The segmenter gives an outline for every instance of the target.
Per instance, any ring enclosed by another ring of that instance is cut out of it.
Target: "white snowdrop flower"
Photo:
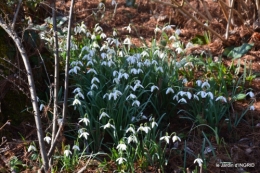
[[[156,26],[156,28],[154,29],[155,35],[157,32],[161,32],[161,29]]]
[[[73,92],[73,93],[77,93],[75,92],[80,93],[81,92],[81,88],[78,87],[74,89]]]
[[[159,72],[163,73],[163,69],[160,65],[160,67],[156,67],[156,71],[161,71]]]
[[[85,118],[79,118],[80,122],[79,120],[79,123],[84,122],[87,127],[90,122],[88,118],[84,117]]]
[[[45,106],[44,104],[41,104],[39,110],[42,111]]]
[[[149,57],[149,56],[148,52],[144,51],[142,51],[141,56],[144,57]]]
[[[64,153],[65,156],[67,157],[73,153],[69,150],[65,150]]]
[[[181,30],[180,29],[176,29],[175,32],[175,34],[179,36],[181,34]]]
[[[94,34],[92,34],[91,37],[92,40],[95,40],[96,39],[96,35]]]
[[[185,92],[185,95],[189,98],[187,99],[191,99],[192,95],[190,92]]]
[[[194,163],[198,163],[199,167],[202,167],[203,160],[199,158],[198,158],[194,160]]]
[[[114,37],[117,36],[117,33],[114,29],[113,31],[113,35]]]
[[[127,73],[123,73],[122,75],[126,80],[130,77],[129,76]]]
[[[136,99],[137,98],[136,95],[135,95],[131,93],[129,96],[127,96],[126,100],[132,99]]]
[[[97,77],[93,77],[91,81],[91,85],[92,84],[95,82],[100,83],[99,79]]]
[[[131,142],[136,143],[138,143],[137,137],[133,135],[129,136],[127,139],[127,143],[130,144]]]
[[[164,30],[169,31],[173,29],[171,28],[176,26],[175,25],[165,25],[167,26],[163,27],[162,31],[166,31]]]
[[[113,81],[113,83],[119,84],[120,83],[120,79],[118,78],[114,78]]]
[[[137,69],[133,68],[129,71],[131,72],[129,73],[136,74],[138,73]]]
[[[181,96],[185,95],[187,93],[183,91],[179,91],[177,94]]]
[[[140,102],[137,100],[135,100],[132,104],[132,106],[135,106],[135,104],[138,108],[140,106]]]
[[[187,103],[186,99],[182,98],[177,102],[180,103]]]
[[[95,71],[92,67],[91,69],[89,69],[87,73],[93,73],[97,75],[96,69]]]
[[[137,67],[141,68],[144,64],[141,62],[137,62]]]
[[[73,102],[73,105],[81,105],[80,99],[79,101],[76,97]]]
[[[130,86],[130,88],[134,91],[136,91],[137,87],[138,89],[139,87],[144,88],[140,83],[136,83],[134,87]]]
[[[80,70],[80,67],[76,66],[74,66],[70,71],[69,69],[69,74],[73,73],[77,74],[78,70]]]
[[[199,101],[199,97],[195,94],[193,94],[193,97],[194,99]]]
[[[160,89],[156,86],[154,84],[151,88],[151,92],[153,92],[156,88],[158,90]]]
[[[191,48],[194,47],[193,43],[189,42],[186,44],[186,48],[185,49]]]
[[[103,31],[103,30],[97,23],[95,26],[95,32]]]
[[[106,125],[100,127],[103,127],[104,129],[109,128],[115,129],[115,126],[111,124],[110,123],[109,121]]]
[[[95,41],[92,43],[92,46],[95,48],[100,48],[99,44]]]
[[[190,68],[194,68],[194,66],[192,62],[187,62],[184,66],[185,68],[189,68],[190,70]]]
[[[93,96],[93,91],[90,91],[86,94],[89,96]]]
[[[220,100],[223,102],[227,102],[226,98],[222,96],[218,96],[220,97],[217,97],[215,101],[219,101]]]
[[[158,65],[158,62],[156,60],[152,60],[152,64]]]
[[[101,33],[100,37],[103,39],[107,38],[106,37],[106,34],[105,33]]]
[[[127,45],[131,45],[131,40],[127,37],[123,42],[123,44]]]
[[[99,118],[100,121],[103,117],[107,117],[110,118],[110,117],[106,112],[102,112]]]
[[[170,87],[168,87],[166,91],[166,94],[173,93],[174,93],[174,90]]]
[[[168,145],[170,140],[170,135],[169,137],[167,133],[166,136],[161,137],[160,140],[164,140]]]
[[[156,125],[158,128],[158,124],[153,120],[151,124],[152,130]]]
[[[206,98],[207,95],[205,91],[198,91],[200,92],[196,93],[196,95],[200,95],[202,98]]]
[[[104,59],[107,57],[107,54],[103,52],[103,53],[100,54],[101,58]]]
[[[201,80],[197,80],[196,82],[197,86],[199,86],[200,87],[202,83],[202,81]]]
[[[91,60],[87,62],[87,66],[93,66],[93,64],[94,66],[93,61],[92,62]]]
[[[212,92],[207,92],[207,94],[205,94],[211,98],[209,99],[212,99],[213,101],[214,97]]]
[[[251,91],[249,92],[245,95],[249,95],[251,99],[253,96],[254,98],[254,93]]]
[[[123,27],[123,29],[126,29],[130,34],[131,32],[131,28],[130,23],[127,27]]]
[[[131,125],[126,131],[126,133],[131,132],[134,134],[136,133],[133,127]]]
[[[184,51],[181,47],[177,47],[175,50],[177,53],[178,54],[184,53]]]
[[[84,99],[84,95],[80,92],[76,94],[75,97],[77,96],[82,98],[83,99]]]
[[[79,138],[84,137],[87,141],[89,134],[89,133],[84,131],[80,133]]]
[[[177,136],[175,134],[172,138],[173,143],[177,141],[180,141],[181,143],[181,139]]]
[[[118,149],[120,151],[126,151],[127,146],[123,143],[119,143],[121,144],[117,144],[119,145],[115,148]]]
[[[118,76],[118,71],[114,70],[116,71],[113,71],[113,76],[114,78],[117,74]]]
[[[120,165],[124,162],[128,161],[124,158],[122,157],[118,157],[120,158],[116,159],[116,162]]]
[[[75,145],[71,148],[74,150],[76,150],[80,151],[80,150],[79,146]]]
[[[210,88],[210,83],[209,85],[208,81],[206,81],[202,83],[201,88],[205,88],[203,87],[207,88]]]
[[[36,147],[32,145],[30,145],[28,149],[28,152],[35,151],[37,151]]]
[[[149,59],[147,59],[144,61],[144,65],[148,67],[152,64],[151,63]]]
[[[45,136],[47,137],[44,137],[44,141],[45,141],[49,144],[50,144],[51,138],[49,136]]]
[[[124,55],[123,51],[119,51],[118,54],[119,57],[123,57]]]
[[[185,77],[182,82],[183,84],[187,84],[188,82],[188,81]]]
[[[254,111],[255,109],[255,108],[252,104],[249,109],[250,110]]]
[[[115,65],[115,63],[111,60],[110,59],[107,63],[108,67],[112,67],[110,66]]]
[[[178,94],[176,94],[175,96],[174,94],[173,100],[174,100],[178,101],[179,99]]]
[[[142,131],[146,133],[150,132],[148,131],[151,130],[150,127],[146,126],[144,126],[141,124],[139,128],[138,127],[137,132]]]
[[[91,90],[96,89],[98,89],[98,86],[97,85],[93,83],[91,86]]]

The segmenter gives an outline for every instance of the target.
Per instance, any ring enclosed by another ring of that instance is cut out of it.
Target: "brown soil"
[[[185,43],[189,41],[197,34],[201,34],[206,30],[189,18],[183,15],[175,9],[174,10],[168,6],[147,1],[137,0],[135,8],[125,7],[125,0],[117,0],[118,4],[116,9],[111,4],[111,0],[105,2],[106,7],[104,12],[97,10],[98,0],[77,0],[75,6],[75,15],[74,19],[79,22],[83,21],[90,30],[97,22],[101,26],[107,35],[111,35],[114,29],[116,29],[119,37],[123,39],[127,36],[131,37],[133,43],[137,46],[143,46],[140,37],[143,37],[147,45],[150,45],[151,41],[155,37],[154,30],[156,26],[164,26],[167,22],[175,26],[170,32],[174,32],[176,28],[181,29],[180,39]],[[243,171],[236,168],[217,168],[215,164],[221,161],[237,163],[254,163],[255,166],[251,168],[242,168],[249,172],[259,172],[260,168],[259,158],[260,154],[260,103],[259,99],[260,89],[260,78],[257,77],[248,87],[252,88],[255,94],[255,111],[250,111],[245,115],[244,120],[238,127],[229,132],[227,127],[223,126],[220,133],[221,144],[217,146],[214,136],[207,136],[212,144],[216,148],[215,153],[217,159],[213,159],[212,152],[208,154],[207,170],[202,172],[238,172]],[[236,21],[238,26],[234,26],[227,42],[223,42],[213,34],[209,45],[202,46],[198,46],[189,50],[188,53],[196,54],[209,49],[213,56],[219,56],[227,45],[239,46],[244,42],[254,42],[254,48],[241,58],[241,62],[248,61],[252,61],[252,71],[259,76],[260,70],[260,61],[259,57],[260,53],[260,34],[254,31],[253,26],[254,21],[253,17],[248,18],[248,16],[254,16],[254,10],[249,10],[241,14],[244,20],[248,25],[241,25],[241,21]],[[16,127],[12,126],[6,126],[0,131],[1,136],[10,130],[12,138],[4,139],[0,145],[0,171],[4,168],[10,157],[14,155],[18,157],[26,163],[33,164],[28,158],[29,154],[24,147],[32,140],[36,140],[35,130],[34,125],[29,125],[24,121],[20,126]],[[172,120],[170,128],[178,133],[186,134],[180,143],[178,147],[184,149],[186,140],[186,146],[195,153],[200,153],[201,147],[203,143],[203,136],[200,130],[194,130],[189,134],[192,124],[182,120],[178,121]],[[212,18],[210,25],[219,35],[224,36],[227,23],[218,3],[210,0],[205,1]],[[174,152],[166,168],[166,173],[178,172],[183,165],[183,153]],[[70,1],[66,2],[57,0],[57,7],[60,12],[67,14],[70,6]],[[233,114],[240,113],[245,109],[249,100],[235,104],[233,108]],[[200,1],[190,0],[189,3],[195,8],[206,16],[206,13]],[[194,157],[187,157],[186,168],[193,170],[195,166],[193,163]],[[133,30],[131,33],[122,28],[129,25],[130,23]],[[26,141],[18,141],[22,138],[15,132],[19,131],[24,137]],[[85,172],[95,172],[95,166],[86,170]],[[225,64],[230,65],[231,60],[224,57]],[[250,9],[254,9],[252,3],[244,7]],[[149,172],[157,172],[152,167]],[[206,19],[199,18],[204,24]],[[194,16],[198,16],[198,13],[193,13]]]

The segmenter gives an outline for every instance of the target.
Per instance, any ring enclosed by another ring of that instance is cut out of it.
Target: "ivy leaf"
[[[233,97],[234,100],[242,100],[246,98],[246,94],[239,93],[241,94],[238,94],[234,96]]]
[[[243,43],[241,46],[237,47],[232,46],[230,47],[225,48],[224,53],[223,51],[223,55],[233,59],[233,60],[236,59],[240,58],[250,50],[254,45],[254,44]]]

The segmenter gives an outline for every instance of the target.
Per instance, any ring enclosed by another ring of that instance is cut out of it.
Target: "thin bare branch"
[[[22,0],[19,0],[19,2],[17,6],[16,12],[14,16],[13,21],[11,27],[13,31],[15,27],[15,25],[19,11],[22,3]]]

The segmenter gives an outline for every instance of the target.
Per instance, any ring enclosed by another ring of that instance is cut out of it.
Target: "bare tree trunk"
[[[37,100],[36,90],[34,80],[32,74],[32,70],[28,59],[27,54],[17,34],[14,30],[10,29],[12,28],[6,24],[2,18],[1,16],[0,19],[0,28],[1,26],[10,37],[11,37],[19,51],[20,54],[23,60],[23,61],[27,74],[28,81],[31,99],[32,104],[33,108],[33,112],[35,120],[37,131],[37,135],[39,142],[40,151],[42,159],[43,165],[45,172],[47,172],[49,168],[48,163],[48,159],[44,142],[43,138],[43,134],[41,122],[40,114],[38,105]]]
[[[51,156],[53,152],[58,138],[63,128],[65,119],[67,114],[67,107],[68,89],[68,71],[69,67],[70,51],[70,47],[71,29],[72,18],[73,12],[74,0],[71,0],[71,4],[69,18],[68,30],[67,37],[67,55],[66,60],[65,73],[64,96],[63,105],[62,120],[60,125],[59,123],[59,128],[57,132],[50,148],[48,152],[48,157],[50,157]]]

